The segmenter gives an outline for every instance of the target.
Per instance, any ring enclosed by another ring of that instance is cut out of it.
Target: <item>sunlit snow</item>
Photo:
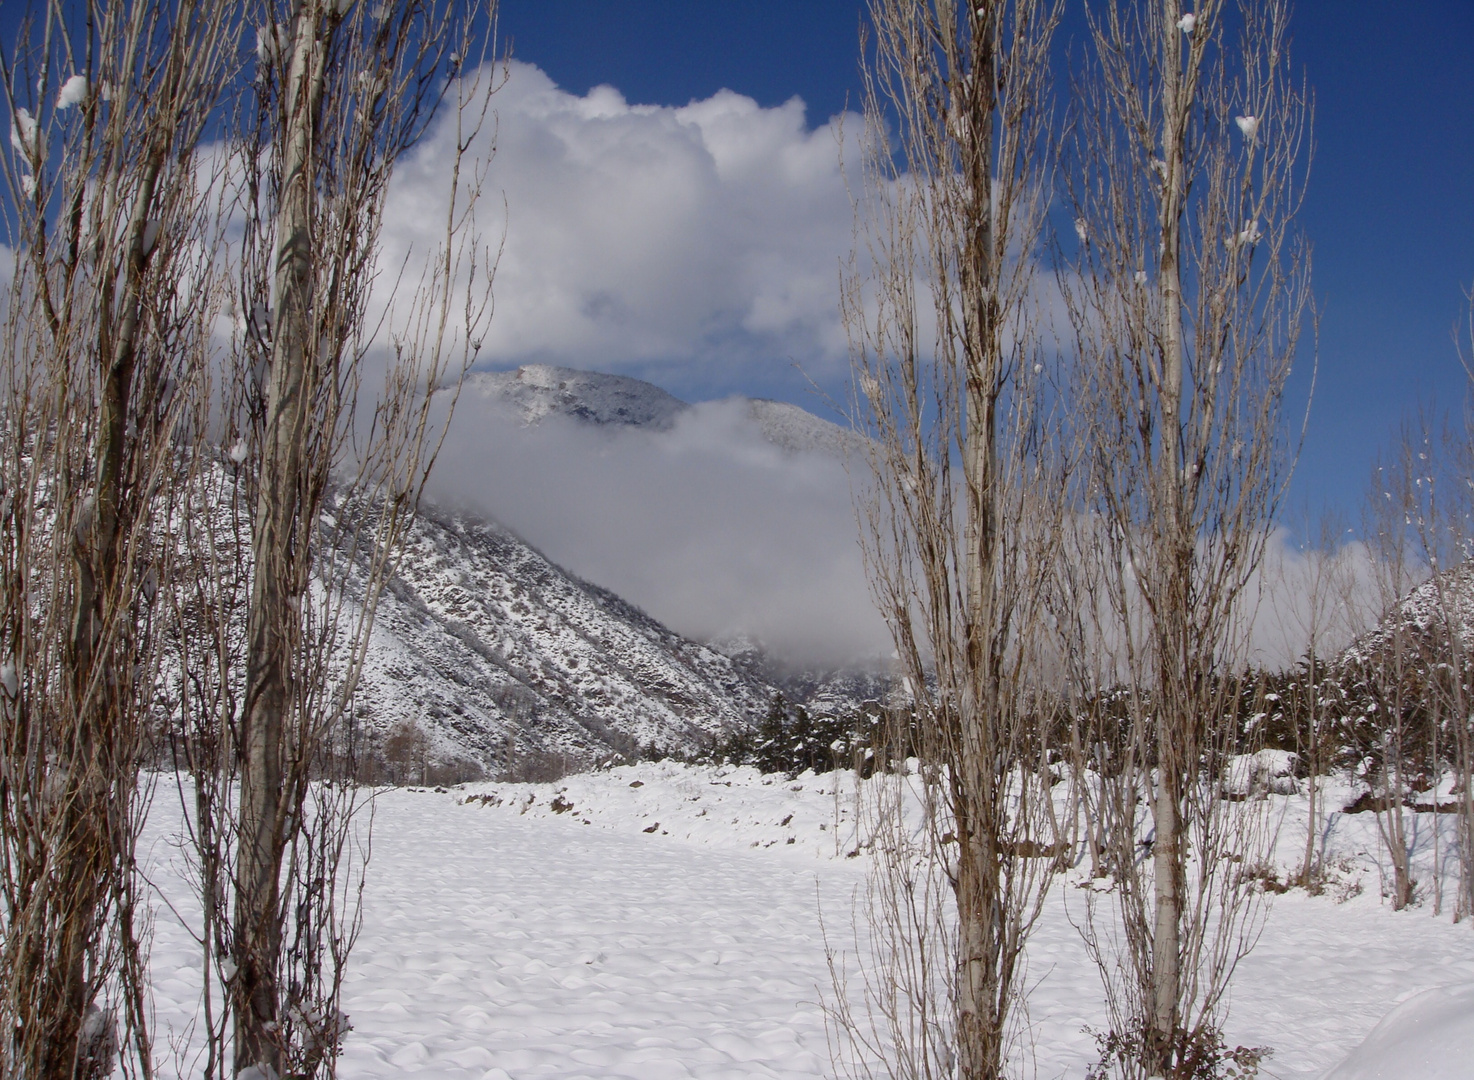
[[[454,789],[389,789],[374,798],[372,859],[359,937],[343,996],[352,1023],[338,1073],[347,1080],[413,1075],[449,1078],[560,1078],[813,1077],[833,1075],[823,1005],[837,994],[826,964],[826,939],[852,976],[848,992],[857,1000],[855,913],[869,865],[863,832],[856,827],[854,774],[764,776],[749,768],[695,768],[668,762],[616,768],[540,785],[485,783]],[[1382,903],[1375,815],[1335,812],[1321,830],[1327,876],[1321,896],[1294,890],[1272,899],[1262,937],[1235,977],[1226,1032],[1229,1044],[1273,1047],[1263,1073],[1284,1080],[1311,1080],[1344,1060],[1375,1029],[1380,1032],[1334,1080],[1442,1080],[1459,1075],[1467,1059],[1431,1065],[1406,1055],[1407,1071],[1374,1071],[1415,1031],[1437,1033],[1430,1046],[1463,1046],[1470,984],[1474,984],[1474,936],[1432,908],[1435,830],[1440,830],[1439,870],[1452,874],[1453,815],[1408,815],[1417,839],[1413,870],[1424,888],[1419,904],[1398,914]],[[1028,949],[1028,1058],[1041,1078],[1080,1077],[1093,1058],[1092,1029],[1107,1022],[1099,980],[1076,931],[1092,884],[1081,868],[1059,879]],[[178,812],[169,783],[161,785],[146,840],[150,876],[179,914],[156,902],[152,968],[162,1077],[198,1075],[198,1048],[188,1034],[199,998],[198,957],[181,920],[196,921],[177,844]],[[1306,796],[1271,795],[1266,805],[1280,832],[1275,864],[1287,871],[1303,856]],[[1332,809],[1345,805],[1351,789],[1332,784],[1321,795]],[[1411,1002],[1379,1029],[1378,1022],[1403,1000]]]
[[[65,82],[58,96],[57,109],[63,110],[75,105],[80,105],[86,101],[89,91],[89,81],[85,75],[73,75]]]

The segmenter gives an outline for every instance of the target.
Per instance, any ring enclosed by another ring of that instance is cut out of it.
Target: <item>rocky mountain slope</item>
[[[689,753],[714,737],[762,721],[776,692],[818,714],[842,715],[861,701],[885,694],[878,668],[799,671],[750,642],[702,644],[682,637],[612,593],[564,571],[508,530],[471,512],[425,508],[410,533],[403,558],[380,603],[358,698],[360,718],[381,747],[395,730],[411,720],[437,763],[460,762],[493,774],[530,755],[554,755],[582,763],[643,748]],[[529,426],[555,415],[588,425],[668,432],[695,407],[648,383],[621,376],[530,364],[511,372],[473,374],[464,393],[505,407]],[[857,435],[785,402],[745,399],[748,414],[767,441],[789,453],[843,455],[861,445]]]
[[[1410,653],[1418,653],[1430,662],[1436,657],[1443,661],[1453,642],[1458,642],[1460,652],[1467,656],[1474,633],[1474,560],[1432,575],[1409,591],[1385,613],[1379,623],[1358,637],[1342,654],[1341,663],[1370,663],[1399,648]]]
[[[569,575],[506,530],[476,517],[431,508],[423,512],[411,530],[403,559],[379,606],[359,696],[359,716],[381,738],[408,719],[429,737],[433,760],[473,762],[489,772],[505,767],[516,754],[558,754],[579,762],[647,746],[676,752],[695,750],[708,737],[761,720],[776,690],[714,649],[683,638],[611,593]]]
[[[602,426],[623,425],[666,431],[673,427],[677,417],[691,406],[649,383],[620,376],[545,365],[528,365],[509,372],[473,373],[466,378],[463,393],[509,405],[517,411],[525,423],[534,424],[552,414]]]

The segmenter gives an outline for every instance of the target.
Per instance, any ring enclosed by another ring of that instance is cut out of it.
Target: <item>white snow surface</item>
[[[1342,1063],[1327,1074],[1324,1080],[1466,1080],[1474,1071],[1474,983],[1427,989],[1404,1001],[1381,1020],[1359,1047]]]
[[[338,1073],[347,1080],[407,1076],[500,1080],[534,1078],[819,1077],[833,1075],[821,1003],[835,998],[825,956],[825,936],[853,974],[857,963],[854,923],[869,862],[856,828],[854,774],[764,776],[749,768],[695,767],[665,762],[622,767],[535,785],[482,783],[455,789],[387,789],[374,794],[372,853],[361,931],[345,986],[344,1007],[352,1022]],[[1318,830],[1330,875],[1321,896],[1294,890],[1274,898],[1257,947],[1238,967],[1226,1027],[1228,1043],[1274,1048],[1260,1075],[1288,1080],[1339,1080],[1440,1080],[1469,1076],[1469,1057],[1449,1058],[1469,1043],[1474,1005],[1474,933],[1431,910],[1432,837],[1441,837],[1440,862],[1447,871],[1451,815],[1417,814],[1415,872],[1426,891],[1414,908],[1396,914],[1382,903],[1375,815],[1335,813]],[[1100,984],[1074,926],[1084,915],[1083,874],[1058,878],[1028,949],[1028,1077],[1081,1077],[1094,1055],[1090,1029],[1107,1022]],[[152,967],[161,1077],[199,1074],[189,1029],[200,1003],[199,962],[184,924],[197,922],[178,845],[179,813],[169,780],[159,785],[145,846],[156,896]],[[1302,792],[1261,801],[1280,830],[1273,863],[1286,870],[1297,866],[1305,845],[1306,797]],[[1323,791],[1327,808],[1345,805],[1351,790],[1333,785]]]

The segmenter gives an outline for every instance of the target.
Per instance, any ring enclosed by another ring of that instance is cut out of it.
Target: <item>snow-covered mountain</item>
[[[424,507],[409,532],[405,551],[379,605],[356,704],[359,717],[380,748],[397,728],[410,721],[428,741],[430,760],[442,765],[461,762],[495,775],[519,755],[556,755],[580,764],[645,747],[684,753],[735,729],[762,721],[776,692],[821,714],[842,714],[861,701],[883,695],[882,677],[869,669],[802,671],[750,643],[705,645],[682,636],[611,592],[567,572],[512,532],[474,510]],[[625,377],[531,364],[512,372],[473,374],[462,397],[506,407],[515,421],[534,426],[553,415],[591,426],[669,432],[693,407],[647,382]],[[765,440],[788,453],[842,455],[858,437],[793,405],[746,399],[747,413]]]
[[[546,365],[525,365],[511,372],[475,373],[466,378],[464,393],[512,407],[526,424],[536,424],[549,415],[565,416],[591,425],[636,427],[668,432],[682,415],[695,407],[650,383],[628,377]],[[819,452],[841,457],[864,446],[862,436],[794,405],[767,399],[739,398],[767,441],[791,453]]]
[[[527,365],[510,372],[473,373],[467,377],[462,392],[515,407],[525,423],[534,424],[551,415],[565,416],[595,425],[623,425],[666,431],[673,427],[677,416],[691,406],[652,384],[626,377],[546,365]]]
[[[517,750],[561,754],[580,762],[645,745],[673,751],[692,751],[707,737],[760,721],[776,691],[715,649],[687,640],[607,591],[571,576],[506,530],[470,514],[424,509],[411,529],[402,560],[379,605],[359,695],[359,714],[370,729],[383,734],[410,719],[429,737],[434,759],[471,761],[492,772],[506,763],[509,739]]]
[[[630,757],[643,750],[685,753],[763,720],[778,690],[719,651],[687,639],[614,594],[564,571],[512,532],[475,514],[425,505],[408,525],[400,552],[380,594],[352,709],[374,759],[389,760],[394,735],[414,747],[399,764],[432,765],[459,776],[498,775],[539,760],[562,768],[590,765],[617,752]],[[190,658],[218,646],[211,633],[224,632],[232,649],[243,647],[251,558],[244,475],[224,462],[203,474],[193,528],[179,534],[179,559],[199,558],[202,575],[181,575],[173,602],[193,629],[176,636],[190,651],[169,654],[160,677],[160,723],[183,724]],[[375,503],[334,493],[324,506],[324,544],[336,547],[334,578],[347,612],[340,619],[319,578],[313,589],[314,602],[324,606],[318,626],[348,635],[360,608],[379,512]],[[341,678],[348,653],[346,636],[330,666]],[[226,678],[238,684],[244,668],[234,664]],[[200,689],[187,695],[199,705]]]
[[[739,669],[760,682],[775,687],[789,702],[802,705],[812,717],[851,715],[860,706],[868,702],[892,704],[896,686],[891,673],[894,666],[881,657],[871,657],[848,664],[835,666],[796,665],[774,655],[760,643],[747,636],[735,636],[711,642],[712,647],[729,657]]]

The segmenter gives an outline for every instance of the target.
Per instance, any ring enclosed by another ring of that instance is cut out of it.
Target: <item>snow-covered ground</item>
[[[853,775],[762,776],[750,769],[689,767],[667,762],[618,768],[541,785],[477,784],[451,790],[386,790],[375,797],[372,867],[344,1006],[353,1023],[339,1067],[342,1077],[533,1078],[814,1077],[832,1075],[822,1002],[834,996],[824,945],[854,953],[852,921],[868,862],[855,826]],[[1382,901],[1375,816],[1335,814],[1324,831],[1325,856],[1336,871],[1322,896],[1295,890],[1274,898],[1258,946],[1240,967],[1232,992],[1227,1041],[1275,1049],[1261,1073],[1287,1080],[1311,1080],[1342,1061],[1394,1006],[1435,987],[1474,986],[1474,930],[1433,915],[1431,888],[1411,910],[1395,914]],[[1085,911],[1079,876],[1059,879],[1029,948],[1029,1019],[1038,1078],[1082,1077],[1095,1045],[1085,1029],[1106,1023],[1099,980],[1074,927]],[[180,920],[193,916],[176,846],[178,812],[162,784],[150,825],[151,878],[179,912],[157,907],[152,965],[162,1076],[195,1075],[186,1032],[198,1005],[198,961]],[[1417,999],[1380,1031],[1371,1048],[1393,1062],[1411,1062],[1397,1041],[1432,1029],[1452,1002],[1474,991],[1457,990]],[[1294,867],[1304,846],[1305,797],[1270,797],[1281,830],[1277,862]],[[1441,855],[1452,838],[1452,817],[1420,814],[1418,876],[1432,880],[1432,828],[1442,826]],[[1371,1063],[1337,1078],[1399,1077]],[[1406,1077],[1464,1075],[1419,1071]]]

